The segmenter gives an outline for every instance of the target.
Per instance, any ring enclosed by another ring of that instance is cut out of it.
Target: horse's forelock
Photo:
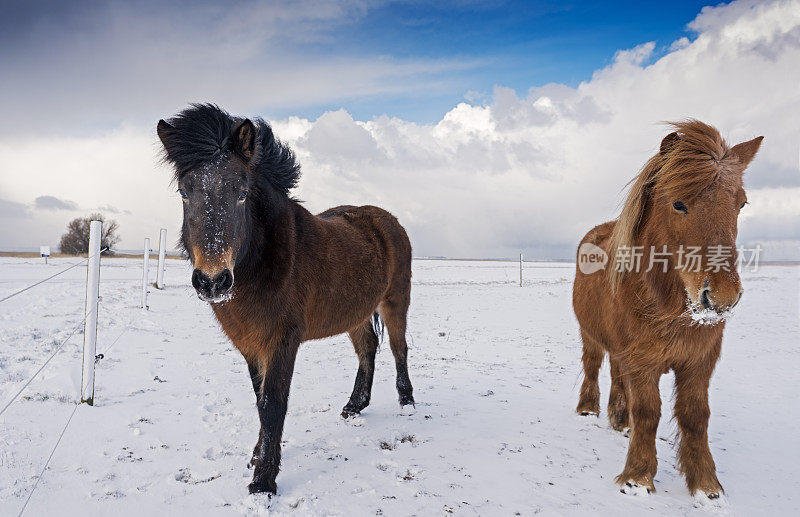
[[[232,116],[214,104],[192,104],[174,117],[168,120],[169,128],[162,138],[164,149],[163,159],[174,167],[176,181],[189,171],[216,158],[230,148],[233,128],[244,119]],[[256,131],[255,148],[253,152],[253,168],[257,181],[265,182],[281,193],[288,196],[290,190],[296,186],[300,175],[300,167],[292,150],[275,136],[270,125],[261,118],[256,118],[252,120]]]
[[[228,148],[234,120],[229,114],[214,104],[194,104],[168,120],[170,128],[162,139],[164,146],[164,160],[173,165],[175,173],[175,179],[179,179],[190,170],[217,157]]]

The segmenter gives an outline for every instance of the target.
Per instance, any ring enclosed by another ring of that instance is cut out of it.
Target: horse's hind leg
[[[348,418],[358,414],[369,405],[373,380],[376,350],[378,345],[378,338],[369,319],[359,326],[351,330],[349,334],[359,360],[359,365],[352,394],[348,402],[344,407],[341,414],[343,418]]]
[[[582,328],[581,333],[583,345],[583,351],[582,358],[584,374],[584,378],[581,389],[579,401],[576,411],[582,415],[599,415],[599,389],[598,378],[599,372],[604,356],[604,351],[601,345],[587,334]]]
[[[608,405],[608,416],[610,424],[616,431],[624,431],[630,427],[629,408],[627,397],[627,390],[625,385],[623,376],[620,370],[619,360],[610,356],[611,384]]]
[[[408,294],[398,296],[389,295],[379,306],[379,313],[383,317],[386,329],[389,337],[390,345],[395,360],[397,375],[396,385],[399,396],[400,406],[414,404],[413,389],[409,376],[407,366],[406,320],[410,298]]]

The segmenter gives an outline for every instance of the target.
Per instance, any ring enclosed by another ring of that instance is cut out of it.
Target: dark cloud
[[[35,199],[34,204],[35,208],[42,210],[76,210],[80,207],[75,202],[58,198],[54,196],[44,195],[45,196],[40,196]]]
[[[800,171],[794,167],[788,167],[765,159],[754,163],[748,169],[745,174],[745,188],[768,188],[795,187],[800,186]],[[785,150],[791,152],[796,150]]]
[[[120,209],[110,204],[106,204],[98,207],[97,210],[103,213],[118,214],[131,214],[131,211],[129,210]]]
[[[31,218],[30,208],[25,204],[7,200],[0,199],[0,218],[7,219]]]

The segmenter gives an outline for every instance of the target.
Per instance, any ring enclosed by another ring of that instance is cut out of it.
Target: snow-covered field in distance
[[[519,288],[517,262],[415,261],[409,329],[409,367],[418,407],[412,415],[401,414],[396,399],[393,359],[386,342],[378,354],[372,403],[359,418],[346,422],[338,416],[351,391],[358,363],[346,335],[303,344],[298,358],[286,424],[278,497],[246,494],[251,471],[245,467],[259,427],[245,362],[220,332],[208,306],[193,295],[187,262],[167,260],[166,290],[152,289],[149,312],[139,310],[141,262],[128,258],[102,261],[98,352],[106,356],[98,364],[94,407],[80,406],[27,508],[26,515],[230,515],[245,514],[352,515],[559,515],[680,514],[797,515],[800,508],[800,485],[795,470],[800,451],[796,435],[800,378],[799,319],[800,266],[767,266],[743,276],[745,295],[727,329],[722,358],[712,381],[710,441],[727,499],[727,507],[696,507],[675,467],[674,424],[671,420],[672,375],[662,377],[663,416],[658,435],[659,468],[656,493],[646,497],[623,496],[612,482],[623,466],[628,439],[610,429],[605,418],[579,417],[574,412],[580,380],[580,346],[571,305],[572,263],[525,263],[525,287]],[[79,395],[82,337],[78,332],[0,419],[0,515],[18,514]],[[0,408],[7,401],[83,318],[85,268],[79,267],[0,305]],[[47,267],[38,259],[0,258],[0,298],[61,269],[77,259],[53,259]],[[607,367],[600,382],[603,398],[609,393]]]

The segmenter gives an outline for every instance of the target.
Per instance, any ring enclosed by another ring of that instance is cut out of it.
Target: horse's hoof
[[[415,402],[413,396],[409,395],[401,395],[399,399],[399,402],[401,406],[411,405],[415,407]]]
[[[266,493],[270,495],[275,495],[277,491],[277,485],[275,481],[261,480],[255,480],[248,485],[248,489],[250,494],[261,493]]]
[[[612,428],[617,431],[621,432],[625,432],[626,429],[629,429],[627,414],[623,415],[620,415],[616,413],[609,412],[609,422]]]
[[[721,489],[717,490],[707,490],[697,489],[693,495],[694,505],[697,507],[709,506],[714,507],[723,507],[727,506],[727,500],[724,496]]]
[[[398,414],[404,416],[411,416],[415,414],[416,412],[416,407],[414,403],[403,405],[402,406],[401,404],[400,409]]]
[[[599,412],[598,411],[590,410],[583,410],[578,413],[582,416],[593,416],[597,417],[599,416]]]
[[[636,496],[645,496],[653,492],[655,488],[644,485],[638,483],[632,480],[628,480],[620,487],[620,492],[624,494]]]
[[[360,415],[360,410],[357,410],[353,408],[344,407],[341,413],[341,417],[346,420]]]

